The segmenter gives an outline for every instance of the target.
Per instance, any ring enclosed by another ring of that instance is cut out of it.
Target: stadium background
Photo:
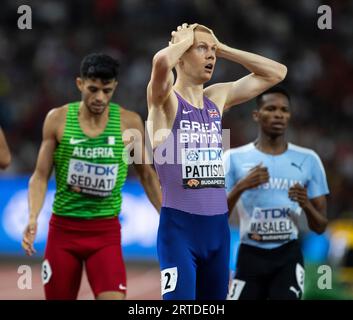
[[[54,186],[51,181],[45,206],[41,215],[40,232],[36,245],[39,251],[36,258],[25,258],[20,248],[20,238],[27,216],[26,190],[29,176],[33,170],[40,143],[43,120],[50,109],[81,98],[74,84],[82,57],[91,52],[104,52],[120,59],[121,69],[118,88],[114,100],[129,109],[136,111],[146,120],[146,86],[149,79],[153,54],[167,45],[171,31],[182,22],[197,22],[210,26],[220,40],[234,47],[266,56],[284,63],[288,68],[288,74],[284,84],[292,95],[292,121],[288,136],[291,142],[316,150],[324,162],[331,192],[328,200],[329,230],[320,237],[309,232],[306,223],[302,221],[302,241],[308,269],[306,298],[351,298],[352,294],[353,200],[353,145],[352,141],[353,105],[353,29],[351,23],[353,16],[353,2],[348,0],[331,1],[307,0],[274,1],[254,0],[82,0],[14,1],[4,0],[0,6],[0,123],[6,134],[13,156],[12,165],[0,174],[0,299],[42,299],[38,263],[43,251]],[[123,219],[123,246],[129,272],[131,299],[159,299],[159,277],[156,265],[155,236],[158,224],[158,216],[149,205],[133,171],[129,170],[128,184],[124,187]],[[253,140],[257,130],[251,119],[251,112],[255,103],[251,101],[229,111],[224,117],[223,126],[231,129],[231,146],[235,147]],[[219,60],[212,82],[235,80],[246,74],[246,70],[239,65]],[[33,267],[34,290],[28,292],[17,288],[18,268],[22,263]],[[332,290],[318,290],[317,285],[318,275],[317,266],[327,263],[333,267],[334,282]],[[17,25],[17,8],[25,3],[32,8],[32,30],[18,30]],[[324,4],[332,8],[332,30],[319,30],[317,23],[319,18],[318,7]],[[237,231],[236,222],[233,218],[233,247],[236,247]],[[90,298],[85,281],[81,298]],[[234,268],[234,254],[230,266]],[[152,289],[143,293],[143,287]]]

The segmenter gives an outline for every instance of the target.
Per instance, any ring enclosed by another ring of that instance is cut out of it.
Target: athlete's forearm
[[[44,178],[39,176],[38,174],[34,173],[30,179],[29,184],[29,199],[28,197],[29,205],[29,221],[32,222],[36,222],[38,218],[39,214],[44,202],[47,189],[48,181]]]
[[[310,201],[308,201],[308,203],[303,209],[306,215],[309,227],[311,230],[319,234],[323,233],[326,229],[328,222],[328,220],[321,212],[316,209]]]
[[[233,188],[229,194],[228,193],[227,200],[229,213],[229,217],[234,208],[237,202],[242,194],[245,190],[240,180]]]
[[[183,54],[191,47],[193,43],[193,39],[192,38],[188,38],[188,39],[183,40],[175,44],[171,44],[171,45],[157,52],[153,59],[153,64],[156,68],[156,66],[169,69],[171,71],[176,65]]]
[[[146,182],[147,183],[141,182],[144,186],[147,196],[152,204],[159,214],[161,207],[162,203],[162,199],[160,187],[157,184],[150,181],[146,181]]]
[[[278,81],[282,81],[285,77],[287,72],[286,66],[273,60],[266,58],[256,54],[232,48],[224,44],[220,43],[217,52],[217,57],[225,58],[226,59],[238,63],[242,65],[251,72],[257,75],[268,78],[272,78]]]
[[[140,179],[141,183],[143,186],[147,196],[154,207],[156,208],[157,212],[160,212],[161,207],[162,203],[162,196],[161,189],[159,181],[155,172],[152,168],[150,168],[144,171],[143,174],[140,174]]]

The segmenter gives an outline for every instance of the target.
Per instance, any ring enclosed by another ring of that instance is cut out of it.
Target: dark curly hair
[[[273,93],[279,93],[287,97],[288,101],[290,101],[290,96],[288,92],[284,87],[277,85],[278,86],[274,86],[257,96],[256,101],[257,106],[260,108],[262,103],[262,97],[265,95]]]
[[[81,78],[91,78],[100,79],[104,81],[108,81],[113,79],[117,80],[118,73],[119,67],[119,62],[115,59],[108,55],[101,53],[93,53],[84,57],[81,63],[80,70]]]

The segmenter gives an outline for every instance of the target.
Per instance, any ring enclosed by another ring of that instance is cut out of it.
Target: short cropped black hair
[[[93,78],[100,79],[105,81],[114,79],[117,80],[118,73],[119,67],[119,62],[115,59],[108,55],[101,53],[93,53],[84,57],[81,63],[80,72],[81,78]]]
[[[287,97],[288,101],[290,101],[290,96],[288,92],[284,87],[280,86],[274,86],[269,89],[265,91],[259,95],[258,95],[256,99],[256,103],[258,107],[261,107],[262,101],[262,97],[265,95],[274,93],[278,93],[282,94]]]

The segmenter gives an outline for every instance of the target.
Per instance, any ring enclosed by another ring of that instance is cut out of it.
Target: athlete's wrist
[[[310,201],[308,200],[302,203],[299,203],[300,207],[305,211],[309,211],[313,209],[314,209]]]
[[[29,217],[28,223],[31,224],[37,224],[37,217],[38,219],[37,215],[33,214],[30,214]]]
[[[230,59],[235,49],[232,48],[223,43],[219,42],[218,46],[217,44],[217,49],[216,56],[219,58]]]
[[[172,44],[172,49],[174,49],[180,47],[181,47],[186,50],[192,46],[194,41],[193,37],[187,37],[182,39]]]
[[[236,184],[235,189],[237,193],[241,194],[248,189],[248,188],[245,181],[241,180]]]
[[[223,58],[225,53],[227,52],[227,46],[224,44],[220,42],[217,44],[217,48],[216,55],[218,57]]]
[[[238,186],[238,190],[241,194],[242,193],[247,190],[251,189],[252,187],[247,180],[243,179],[245,180],[240,180]]]

